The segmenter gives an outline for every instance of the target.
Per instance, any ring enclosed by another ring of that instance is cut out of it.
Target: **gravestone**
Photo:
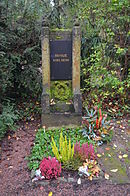
[[[45,21],[43,21],[42,28],[42,33],[41,37],[42,45],[42,80],[43,90],[41,99],[42,109],[42,125],[45,125],[47,127],[73,126],[77,126],[81,125],[82,109],[82,98],[80,90],[80,56],[81,42],[80,27],[77,25],[74,26],[72,30],[62,29],[55,29],[51,30],[48,26]],[[60,80],[72,81],[73,103],[74,110],[69,112],[51,112],[50,99],[50,85],[51,81],[57,81]]]

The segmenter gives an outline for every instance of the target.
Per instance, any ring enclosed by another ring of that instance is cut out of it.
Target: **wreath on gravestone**
[[[67,101],[71,99],[72,99],[72,86],[70,81],[54,81],[56,82],[52,82],[51,87],[51,98],[58,101]]]

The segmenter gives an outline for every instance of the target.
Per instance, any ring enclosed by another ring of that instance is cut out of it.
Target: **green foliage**
[[[47,19],[51,29],[56,27],[65,28],[72,28],[74,15],[76,16],[81,26],[82,34],[81,55],[82,59],[81,66],[81,84],[85,99],[84,105],[88,105],[90,101],[101,103],[108,99],[114,103],[114,100],[119,100],[122,105],[128,97],[128,88],[130,83],[128,65],[129,25],[129,0],[114,0],[110,1],[106,0],[85,1],[77,0],[58,0],[54,1],[54,5],[48,0],[37,1],[33,0],[27,1],[23,0],[15,1],[12,0],[8,1],[1,0],[0,5],[0,55],[0,65],[1,63],[0,72],[0,100],[7,96],[12,97],[19,97],[19,96],[28,98],[28,95],[39,98],[42,90],[41,73],[41,40],[40,40],[42,16]],[[71,90],[66,88],[69,84],[62,84],[59,89],[59,85],[58,83],[55,91],[52,84],[51,94],[58,100],[67,100],[71,98],[72,94]]]
[[[1,66],[0,71],[0,85],[1,97],[8,95],[10,96],[14,95],[25,96],[27,97],[29,93],[33,97],[38,97],[41,93],[41,50],[40,46],[41,44],[40,40],[41,22],[42,12],[47,13],[49,9],[49,2],[43,3],[40,1],[33,1],[35,0],[27,1],[22,0],[15,2],[17,1],[6,1],[2,0],[0,4],[0,11],[1,9],[0,16],[0,44],[1,48],[0,55],[0,62]]]
[[[51,98],[57,101],[67,101],[71,99],[72,99],[72,86],[71,81],[53,81],[55,82],[51,82]]]
[[[2,115],[1,113],[0,118],[0,140],[1,140],[9,129],[11,130],[15,130],[16,126],[15,124],[16,120],[20,119],[19,118],[19,116],[17,112],[18,111],[15,111],[13,103],[12,105],[9,100],[8,100],[5,105],[3,105]]]
[[[81,25],[82,31],[82,52],[81,50],[82,58],[81,70],[82,82],[82,87],[86,101],[85,106],[91,101],[99,103],[105,102],[107,98],[113,102],[118,99],[123,104],[127,97],[127,86],[129,82],[128,59],[128,49],[129,43],[128,39],[129,31],[128,25],[129,21],[128,10],[129,12],[129,2],[124,0],[120,1],[87,1],[87,2],[78,0],[76,5],[73,9],[74,13],[77,13]]]
[[[83,117],[82,128],[79,132],[81,132],[83,136],[89,139],[94,139],[92,140],[97,141],[97,145],[101,145],[104,143],[102,142],[107,142],[111,140],[112,132],[110,129],[109,125],[109,121],[106,120],[107,116],[107,114],[102,114],[100,107],[98,111],[98,109],[96,106],[94,111],[92,108],[90,112],[87,107],[86,110],[86,115]]]
[[[28,165],[29,169],[37,169],[39,166],[40,161],[44,158],[42,157],[54,156],[54,154],[52,151],[51,142],[51,138],[53,137],[56,144],[57,144],[57,148],[59,149],[59,147],[60,133],[62,132],[64,138],[66,134],[66,138],[68,141],[70,137],[71,138],[71,142],[76,143],[76,141],[80,141],[81,144],[85,143],[87,140],[87,139],[83,137],[81,133],[79,133],[79,129],[81,128],[71,128],[65,129],[67,128],[60,128],[62,129],[49,130],[41,129],[40,128],[36,134],[36,136],[35,140],[34,145],[31,151],[31,155],[28,157],[29,161]],[[90,143],[95,143],[91,140],[87,141]],[[66,166],[67,168],[67,165]],[[70,168],[70,165],[69,166]]]
[[[111,62],[111,65],[109,65],[109,61],[111,61],[110,57],[107,57],[105,53],[105,50],[106,44],[103,44],[96,47],[95,46],[94,53],[92,53],[88,59],[84,60],[83,64],[82,65],[83,72],[82,73],[84,76],[89,74],[89,78],[87,78],[84,80],[85,90],[86,92],[86,88],[90,93],[90,97],[96,102],[100,101],[101,104],[105,99],[116,99],[118,96],[124,102],[125,97],[126,99],[125,86],[125,81],[121,81],[119,77],[118,76],[118,72],[117,68],[121,65],[120,64],[115,62]],[[89,65],[86,70],[84,62]]]
[[[22,100],[21,104],[19,100],[17,106],[19,113],[20,119],[27,121],[28,120],[34,120],[34,118],[39,117],[41,114],[41,106],[40,102],[33,100],[30,98],[29,100]],[[31,102],[30,100],[31,99]]]
[[[65,135],[65,139],[63,136],[61,131],[60,135],[59,144],[59,149],[58,149],[54,140],[52,136],[52,140],[51,147],[52,145],[52,150],[54,154],[57,159],[58,160],[64,164],[68,164],[73,158],[74,152],[74,143],[72,147],[71,146],[71,141],[69,137],[69,142],[67,142],[67,139]]]

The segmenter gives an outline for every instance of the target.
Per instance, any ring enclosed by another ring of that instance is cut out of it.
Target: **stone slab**
[[[42,114],[42,125],[45,126],[46,126],[46,128],[62,127],[74,127],[81,126],[82,118],[82,116],[80,115],[78,115],[74,113],[67,113],[69,114],[63,113],[51,113],[49,114]]]

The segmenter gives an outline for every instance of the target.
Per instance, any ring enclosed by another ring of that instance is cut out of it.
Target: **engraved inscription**
[[[64,41],[56,41],[52,40],[54,41],[50,41],[50,54],[51,72],[51,80],[71,80],[72,78],[72,41],[68,40]]]
[[[66,53],[64,54],[55,54],[53,60],[53,62],[69,62],[70,61],[67,54]]]

